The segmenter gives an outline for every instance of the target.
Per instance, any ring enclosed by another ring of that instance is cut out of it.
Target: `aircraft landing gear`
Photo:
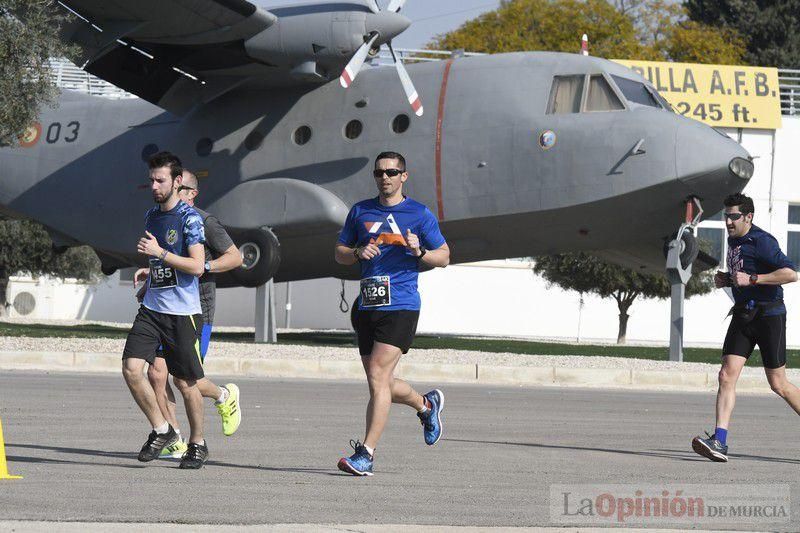
[[[681,225],[671,241],[665,244],[666,266],[667,277],[671,285],[670,342],[669,361],[683,362],[683,325],[685,288],[692,274],[692,265],[699,253],[699,245],[695,234],[697,225],[703,212],[699,199],[695,197],[691,197],[686,200],[686,213],[685,222]]]

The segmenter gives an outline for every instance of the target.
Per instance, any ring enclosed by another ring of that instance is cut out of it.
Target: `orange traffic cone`
[[[2,426],[2,422],[0,420],[0,480],[5,479],[22,479],[22,476],[14,476],[9,474],[8,471],[6,458],[5,451],[5,446],[3,436]]]

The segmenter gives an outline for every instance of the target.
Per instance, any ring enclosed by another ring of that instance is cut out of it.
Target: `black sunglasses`
[[[741,218],[747,214],[743,213],[724,213],[724,219],[729,219],[733,221],[739,220]]]
[[[373,172],[373,177],[378,178],[383,177],[384,173],[385,174],[390,177],[395,177],[403,173],[404,171],[400,169],[394,168],[390,168],[388,169],[375,169]]]

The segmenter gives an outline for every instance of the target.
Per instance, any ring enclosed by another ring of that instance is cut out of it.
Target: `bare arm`
[[[210,272],[215,273],[220,273],[232,270],[241,266],[243,261],[241,253],[235,245],[231,245],[228,249],[223,252],[219,257],[210,261]]]
[[[797,273],[791,268],[785,267],[767,274],[758,274],[756,285],[781,285],[794,282],[798,279]],[[735,276],[731,276],[732,283],[736,286],[742,287],[750,285],[750,275],[743,272],[737,272]]]
[[[204,272],[205,253],[203,244],[199,243],[188,247],[189,257],[184,257],[168,252],[163,260],[164,263],[185,273],[196,276],[201,276]]]
[[[141,238],[137,246],[138,253],[145,255],[162,259],[163,263],[185,273],[200,277],[204,271],[205,254],[203,244],[199,243],[194,244],[188,247],[190,257],[182,257],[167,251],[160,247],[157,240],[151,233],[146,231],[146,236]]]
[[[433,250],[428,250],[419,261],[433,267],[446,267],[450,261],[450,253],[449,246],[445,243],[440,248]]]
[[[759,285],[781,285],[794,282],[798,280],[797,272],[790,268],[781,268],[771,273],[765,274],[759,274],[756,284]]]
[[[353,248],[337,243],[335,247],[335,260],[338,264],[347,265],[351,265],[355,264],[359,260],[355,257],[354,252],[355,248]]]

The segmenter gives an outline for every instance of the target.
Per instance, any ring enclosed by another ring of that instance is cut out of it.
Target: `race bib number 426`
[[[176,272],[173,268],[166,265],[160,260],[156,258],[152,258],[149,260],[150,266],[150,284],[149,288],[154,289],[160,289],[169,288],[177,286],[177,279]]]
[[[360,284],[361,292],[361,305],[368,307],[385,306],[391,304],[390,283],[390,276],[376,276],[362,279]]]

